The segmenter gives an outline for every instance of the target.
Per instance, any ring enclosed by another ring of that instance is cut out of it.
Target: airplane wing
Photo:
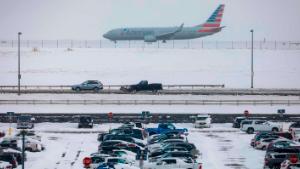
[[[159,39],[164,39],[162,40],[168,39],[172,39],[170,38],[176,34],[176,33],[181,31],[184,25],[184,23],[182,23],[179,28],[172,32],[165,33],[163,34],[156,35],[156,38]]]

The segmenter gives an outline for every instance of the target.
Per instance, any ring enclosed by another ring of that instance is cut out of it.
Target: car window
[[[160,124],[160,126],[159,127],[163,129],[167,129],[167,125],[165,124]]]
[[[255,121],[255,124],[262,124],[266,121]]]
[[[167,125],[167,128],[173,130],[176,128],[172,125]]]
[[[176,159],[165,159],[167,160],[162,160],[163,164],[176,164]]]

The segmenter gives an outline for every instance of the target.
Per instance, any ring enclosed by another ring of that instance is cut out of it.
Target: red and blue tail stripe
[[[213,13],[207,20],[204,24],[201,25],[201,29],[197,31],[200,32],[214,32],[220,30],[220,27],[221,23],[224,10],[225,6],[226,5],[222,4],[218,6],[218,7]]]

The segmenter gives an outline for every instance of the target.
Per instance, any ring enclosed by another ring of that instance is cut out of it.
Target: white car
[[[204,114],[200,115],[198,115],[195,117],[195,121],[194,126],[196,128],[210,128],[211,124],[211,119],[210,115]]]
[[[166,144],[170,143],[185,142],[185,140],[179,139],[169,139],[165,140],[161,142],[156,143],[149,145],[148,146],[148,150],[151,152],[156,151],[154,150],[160,149]]]
[[[0,169],[12,169],[12,165],[9,163],[4,161],[0,161]]]
[[[268,131],[277,132],[282,130],[282,126],[279,124],[268,121],[262,120],[243,120],[241,124],[241,131],[244,131],[248,133],[249,134],[253,134],[254,132],[261,131]]]
[[[25,137],[25,150],[27,150],[31,152],[39,152],[44,150],[45,148],[43,144],[39,141],[31,138],[29,137]],[[22,143],[22,139],[20,137],[19,139],[19,143]]]
[[[270,143],[279,139],[279,137],[272,137],[270,138],[262,139],[258,141],[255,142],[255,148],[257,149],[266,150],[266,149]]]
[[[120,157],[125,159],[129,162],[134,163],[136,158],[136,153],[126,150],[122,149],[118,150],[111,150],[113,151],[113,155],[117,155],[115,156]]]
[[[194,169],[201,169],[202,167],[202,163],[198,163],[193,160],[189,158],[188,159],[172,158],[162,158],[164,159],[159,159],[157,162],[153,163],[149,163],[144,166],[144,169],[177,169],[182,168],[187,169],[185,168]]]

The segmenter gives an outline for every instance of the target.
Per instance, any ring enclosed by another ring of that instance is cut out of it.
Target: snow
[[[77,129],[77,124],[73,123],[40,123],[35,126],[36,133],[42,136],[42,142],[46,147],[46,151],[35,153],[27,153],[28,160],[27,160],[25,165],[31,169],[52,168],[63,169],[82,168],[82,159],[92,153],[97,151],[98,142],[97,141],[97,134],[87,132],[91,130],[101,132],[106,131],[110,128],[114,128],[120,126],[120,124],[101,124],[97,125],[92,129]],[[250,145],[250,141],[253,135],[249,135],[237,129],[231,128],[231,124],[212,124],[212,128],[198,129],[193,128],[193,124],[174,124],[179,128],[187,128],[189,131],[188,140],[193,143],[200,151],[202,155],[198,159],[198,161],[203,163],[203,169],[226,169],[235,168],[236,165],[242,168],[260,169],[263,165],[264,151],[253,149]],[[9,127],[9,123],[0,123],[1,129],[5,130]],[[154,127],[158,124],[148,124],[147,127]],[[56,132],[48,132],[52,130],[59,130]],[[76,131],[82,131],[82,133],[73,133]],[[17,125],[13,124],[14,128]],[[60,133],[64,131],[67,133]]]
[[[97,79],[103,82],[103,84],[128,84],[135,83],[141,80],[146,79],[152,82],[160,82],[164,84],[225,84],[226,87],[235,88],[246,88],[250,87],[250,50],[246,49],[237,49],[233,50],[225,49],[172,49],[130,48],[122,48],[112,49],[108,48],[98,49],[85,49],[75,48],[70,51],[62,48],[58,49],[48,49],[42,48],[35,52],[30,48],[21,48],[21,71],[22,77],[21,84],[26,85],[34,84],[39,85],[65,85],[76,84],[88,79]],[[257,88],[299,88],[300,84],[300,68],[298,64],[300,61],[300,50],[254,50],[254,86]],[[17,52],[15,48],[0,48],[0,85],[17,85]]]

